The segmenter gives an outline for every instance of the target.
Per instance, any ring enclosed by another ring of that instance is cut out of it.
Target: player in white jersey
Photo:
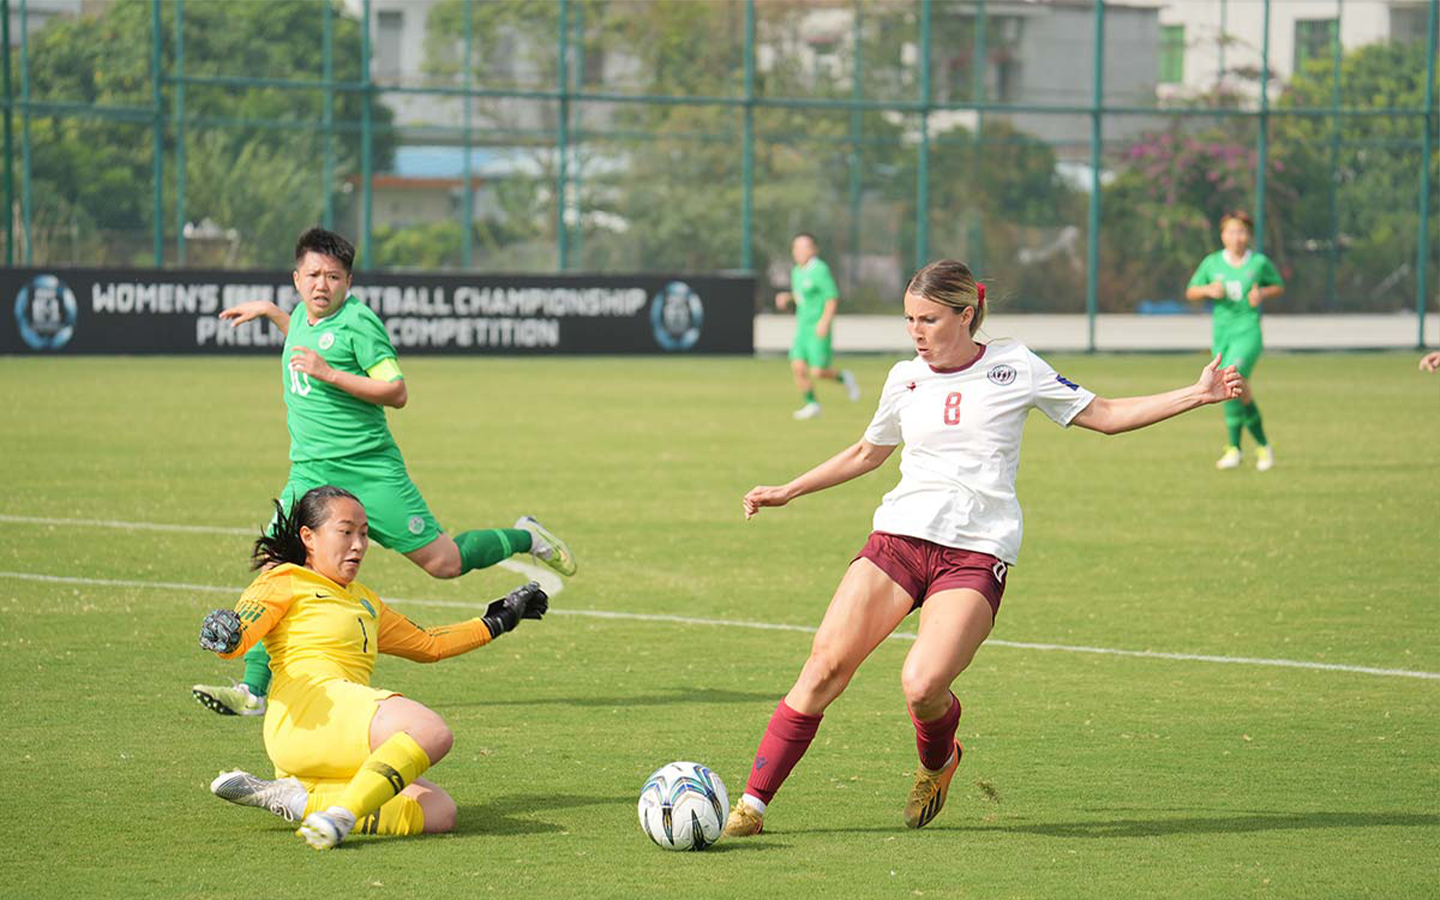
[[[742,498],[747,520],[760,510],[848,481],[876,469],[903,442],[901,479],[874,514],[874,532],[846,572],[828,608],[800,676],[774,712],[758,748],[745,791],[727,819],[726,834],[741,836],[760,833],[765,808],[813,739],[825,708],[841,694],[860,664],[914,609],[920,608],[920,632],[902,667],[901,682],[916,733],[920,764],[903,816],[908,827],[921,828],[941,811],[963,750],[955,737],[962,708],[950,688],[991,631],[1003,594],[1007,570],[1017,559],[1023,527],[1015,487],[1023,425],[1030,408],[1038,408],[1062,427],[1072,424],[1109,434],[1138,429],[1197,407],[1239,396],[1241,377],[1233,366],[1220,370],[1218,356],[1206,366],[1195,384],[1162,394],[1107,400],[1069,381],[1021,344],[980,344],[973,337],[985,314],[984,291],[964,264],[943,259],[921,269],[905,288],[905,320],[918,355],[892,367],[872,421],[860,441],[783,486],[756,486]]]

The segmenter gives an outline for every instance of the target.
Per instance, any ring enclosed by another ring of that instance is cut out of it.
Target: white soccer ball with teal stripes
[[[707,767],[693,762],[682,761],[669,764],[654,772],[646,781],[639,797],[638,810],[641,827],[654,843],[668,850],[702,850],[717,842],[722,836],[729,805],[728,793],[721,779]]]

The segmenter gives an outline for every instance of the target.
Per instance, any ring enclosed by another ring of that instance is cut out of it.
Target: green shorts
[[[789,353],[789,360],[802,360],[811,368],[829,368],[833,359],[832,341],[829,335],[823,338],[815,334],[814,325],[799,324],[797,328],[796,334]]]
[[[327,484],[343,488],[356,495],[366,509],[371,537],[382,546],[400,553],[406,553],[426,546],[443,532],[419,491],[410,478],[399,450],[393,449],[361,455],[325,460],[292,461],[289,477],[279,500],[286,510],[308,490]]]
[[[1234,364],[1242,376],[1249,379],[1263,351],[1262,335],[1258,328],[1249,328],[1244,330],[1214,334],[1212,342],[1212,354],[1221,354],[1221,368]]]

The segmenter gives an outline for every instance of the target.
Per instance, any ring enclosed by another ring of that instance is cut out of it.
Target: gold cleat
[[[738,837],[752,836],[760,833],[763,829],[763,815],[748,804],[742,799],[736,802],[727,819],[724,829],[723,834],[727,836]]]
[[[963,753],[961,745],[957,741],[952,759],[940,772],[933,773],[921,766],[917,769],[914,785],[905,806],[904,816],[906,827],[914,829],[924,827],[940,813],[946,801],[948,790]]]

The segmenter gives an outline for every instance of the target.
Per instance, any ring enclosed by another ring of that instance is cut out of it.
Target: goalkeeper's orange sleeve
[[[379,625],[378,646],[379,652],[421,662],[433,662],[467,652],[489,643],[493,638],[481,619],[477,618],[454,624],[423,629],[405,617],[386,606],[382,608]]]
[[[267,572],[258,577],[244,592],[234,608],[242,624],[241,642],[230,652],[219,654],[223,659],[233,659],[242,655],[262,639],[287,612],[295,597],[291,578],[284,573]]]

